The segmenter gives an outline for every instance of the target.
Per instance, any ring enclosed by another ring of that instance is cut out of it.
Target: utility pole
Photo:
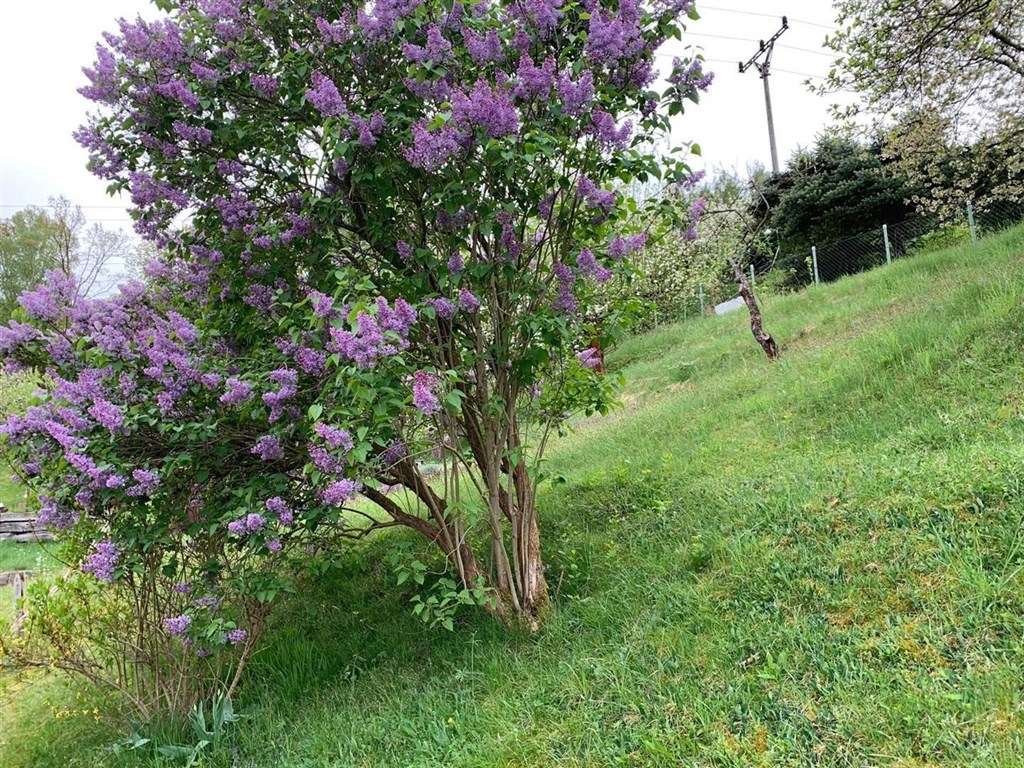
[[[778,173],[779,169],[778,155],[774,127],[773,115],[769,85],[770,67],[775,43],[788,28],[787,16],[782,16],[782,27],[767,41],[761,40],[759,50],[745,63],[739,63],[739,73],[744,73],[752,66],[756,68],[763,80],[773,172]],[[763,63],[757,60],[764,55]]]

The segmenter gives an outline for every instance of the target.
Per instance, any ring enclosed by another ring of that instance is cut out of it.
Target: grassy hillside
[[[553,448],[550,470],[566,482],[544,489],[542,523],[556,609],[538,634],[509,634],[477,615],[465,615],[454,633],[426,630],[409,611],[409,586],[397,587],[378,555],[387,542],[352,556],[344,570],[321,579],[281,609],[236,706],[247,715],[207,764],[258,768],[332,766],[1020,766],[1024,757],[1024,490],[1024,229],[980,245],[930,255],[765,303],[766,326],[783,344],[783,360],[769,365],[751,339],[743,313],[663,329],[625,344],[610,361],[629,381],[620,412],[587,422]],[[42,683],[0,708],[0,764],[8,766],[150,765],[109,751],[117,733],[72,700],[64,687]]]

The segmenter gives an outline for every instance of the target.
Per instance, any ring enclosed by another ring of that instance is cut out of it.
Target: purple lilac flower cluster
[[[602,362],[598,350],[589,347],[575,354],[577,359],[583,367],[593,370],[599,368]]]
[[[121,557],[121,551],[111,540],[107,539],[96,543],[91,553],[81,567],[83,572],[90,573],[101,581],[108,582],[113,581],[116,569]]]
[[[328,475],[341,475],[344,471],[346,464],[345,458],[336,456],[322,446],[314,444],[309,444],[308,448],[308,452],[315,468]]]
[[[519,21],[522,27],[531,27],[536,30],[541,39],[548,37],[557,27],[562,15],[561,8],[564,0],[520,0],[508,6],[508,13],[510,17]]]
[[[234,377],[229,377],[226,381],[227,391],[220,398],[220,402],[229,405],[237,405],[245,402],[252,398],[253,390],[253,385]]]
[[[684,179],[677,183],[677,188],[683,191],[691,191],[695,189],[706,176],[706,170],[699,170],[694,172]]]
[[[408,455],[408,449],[404,442],[399,440],[395,440],[388,445],[381,454],[381,459],[385,467],[392,467]]]
[[[207,595],[202,597],[196,598],[192,601],[194,606],[204,610],[215,611],[219,610],[223,602],[223,598],[215,595]]]
[[[124,429],[123,406],[113,403],[112,394],[119,392],[124,397],[130,397],[137,387],[135,376],[139,374],[156,382],[163,388],[157,402],[165,413],[172,412],[175,403],[193,383],[213,387],[220,379],[201,372],[197,366],[196,351],[198,333],[190,322],[176,312],[158,313],[149,306],[155,296],[139,283],[127,283],[121,287],[120,293],[109,299],[86,300],[73,295],[75,284],[62,275],[50,274],[45,283],[21,298],[28,313],[43,323],[64,319],[66,331],[49,339],[49,355],[56,365],[64,365],[74,359],[70,340],[85,337],[111,360],[129,363],[138,373],[122,372],[111,387],[100,383],[112,374],[110,368],[78,370],[78,382],[67,380],[55,371],[55,400],[62,400],[75,407],[56,414],[64,426],[45,429],[64,449],[72,449],[72,436],[87,429],[90,423],[76,409],[87,412],[101,427],[116,433]],[[16,326],[11,326],[4,338],[6,354],[13,354],[18,346],[36,340]]]
[[[430,121],[424,117],[413,126],[413,143],[405,148],[405,157],[413,166],[428,171],[436,171],[450,159],[459,156],[473,144],[477,132],[482,133],[484,139],[496,139],[515,134],[519,131],[520,118],[512,99],[512,95],[506,83],[492,85],[483,79],[478,79],[470,91],[456,90],[450,94],[451,118],[442,128],[432,131],[428,128]]]
[[[181,636],[185,634],[192,622],[192,617],[186,614],[164,619],[164,625],[167,632],[173,636]]]
[[[581,274],[594,280],[599,284],[606,282],[612,277],[612,273],[609,269],[598,263],[596,258],[591,249],[583,248],[577,256],[577,266]]]
[[[310,443],[307,448],[314,467],[323,473],[331,482],[320,494],[321,500],[329,506],[337,506],[358,493],[361,485],[343,477],[347,464],[347,456],[354,446],[354,442],[349,432],[345,429],[320,422],[313,427],[317,437],[324,442],[326,446]]]
[[[432,24],[427,27],[426,45],[422,46],[410,43],[404,43],[401,50],[407,61],[418,64],[429,62],[433,64],[443,64],[451,59],[452,44],[444,38],[440,29],[436,25]]]
[[[331,483],[324,489],[320,493],[320,498],[322,502],[328,506],[341,506],[346,501],[353,499],[360,491],[362,487],[360,483],[347,478],[342,478]]]
[[[344,115],[347,111],[347,106],[336,85],[330,78],[318,71],[314,71],[311,76],[312,87],[306,94],[306,98],[325,117]]]
[[[556,262],[551,269],[558,284],[558,292],[555,300],[552,304],[552,309],[561,314],[569,315],[575,313],[579,306],[579,302],[574,293],[574,288],[576,277],[571,268],[564,263]]]
[[[587,5],[587,9],[590,14],[586,52],[591,61],[595,64],[610,67],[616,67],[621,60],[637,56],[642,52],[644,45],[640,26],[641,12],[639,0],[622,0],[619,5],[617,14],[605,12],[595,0],[591,0]]]
[[[331,23],[326,19],[322,17],[318,17],[315,22],[317,29],[321,36],[324,43],[330,45],[339,45],[345,43],[349,38],[351,23],[349,18],[343,17]]]
[[[493,85],[482,79],[478,79],[469,93],[458,91],[452,94],[452,121],[457,125],[481,130],[486,139],[499,138],[517,133],[520,126],[520,119],[507,89],[501,84]]]
[[[540,67],[535,65],[528,53],[522,53],[520,59],[517,75],[518,83],[513,90],[514,95],[518,98],[526,100],[535,99],[547,99],[555,83],[555,74],[557,63],[554,57],[548,57]]]
[[[585,71],[574,81],[568,73],[562,73],[557,80],[557,91],[562,103],[562,108],[566,114],[575,116],[581,113],[583,109],[591,103],[595,94],[593,75],[590,71]]]
[[[673,61],[671,74],[666,78],[668,82],[677,87],[681,98],[695,98],[699,92],[706,92],[714,81],[714,72],[704,72],[704,62],[697,58],[686,61],[676,57]]]
[[[628,146],[633,127],[631,121],[626,121],[621,127],[617,126],[613,116],[599,109],[595,109],[592,114],[592,126],[591,131],[601,147],[606,150],[613,150],[624,149]]]
[[[43,283],[35,288],[24,292],[18,297],[18,301],[25,310],[30,318],[49,323],[55,322],[63,315],[66,308],[70,308],[75,302],[78,292],[77,285],[73,277],[66,275],[62,270],[47,270]]]
[[[486,35],[480,35],[468,27],[463,27],[462,32],[463,38],[470,56],[476,64],[481,65],[500,60],[503,55],[503,46],[496,29],[487,30]]]
[[[643,232],[623,237],[620,235],[615,237],[608,246],[608,255],[617,261],[619,261],[643,248],[647,241],[648,237],[648,233]]]
[[[250,73],[250,83],[255,91],[264,99],[272,99],[276,97],[279,87],[278,81],[271,75],[255,73]]]
[[[684,239],[688,241],[694,241],[698,238],[697,228],[706,210],[707,205],[707,201],[704,197],[699,197],[692,202],[689,212],[689,220],[687,229],[683,233]]]
[[[153,471],[141,469],[135,469],[131,474],[136,483],[128,487],[125,491],[128,496],[147,496],[151,495],[156,491],[160,484],[160,478],[158,473]]]
[[[107,429],[112,433],[118,432],[124,424],[124,418],[120,409],[108,400],[101,398],[97,398],[92,406],[89,407],[88,412],[99,424]]]
[[[397,299],[391,307],[384,298],[378,298],[376,304],[376,315],[361,311],[357,316],[357,328],[355,332],[332,326],[330,332],[331,340],[327,345],[328,352],[336,353],[364,368],[372,367],[379,358],[395,355],[409,346],[408,336],[417,319],[416,311],[404,299]]]
[[[250,513],[228,523],[228,531],[232,534],[238,536],[245,536],[260,532],[266,524],[266,518],[258,513]]]
[[[326,371],[327,359],[327,355],[325,352],[308,347],[303,346],[297,348],[294,353],[294,358],[297,365],[302,372],[308,375],[318,377],[323,375]]]
[[[614,191],[601,189],[593,180],[585,176],[581,176],[577,184],[577,190],[579,195],[589,208],[594,209],[599,209],[604,213],[609,213],[615,204],[616,196]]]
[[[421,4],[423,0],[376,0],[368,10],[360,10],[357,17],[359,29],[371,40],[385,41],[393,36],[397,22],[410,14]]]
[[[454,305],[446,298],[442,297],[426,298],[426,303],[433,308],[437,317],[441,319],[449,319],[454,316],[456,310]]]
[[[292,525],[294,521],[294,512],[284,499],[280,497],[272,497],[265,502],[265,506],[268,511],[277,516],[281,524],[288,526]]]
[[[278,387],[277,389],[263,394],[262,400],[271,409],[268,418],[270,422],[275,422],[283,415],[285,406],[297,393],[298,372],[290,369],[283,368],[272,371],[269,375],[269,381]]]
[[[467,288],[461,288],[459,294],[459,306],[465,311],[471,314],[478,312],[481,306],[480,300]]]
[[[319,291],[313,290],[308,290],[307,295],[313,308],[313,312],[316,317],[323,318],[327,318],[331,317],[335,314],[333,298]]]
[[[226,643],[230,645],[236,645],[242,643],[248,637],[248,633],[245,630],[236,628],[228,631],[225,636]]]
[[[412,393],[413,405],[425,415],[429,416],[441,411],[441,406],[436,394],[436,389],[440,381],[439,376],[435,373],[421,370],[415,372],[413,376]]]
[[[54,528],[58,530],[67,530],[76,524],[80,517],[80,513],[61,504],[47,495],[41,495],[40,500],[40,508],[36,523],[41,526]]]
[[[180,120],[173,123],[173,127],[174,133],[184,141],[193,143],[204,147],[210,145],[213,139],[213,133],[211,129],[201,126],[193,126]]]
[[[279,438],[273,435],[265,435],[260,437],[250,451],[264,461],[277,461],[283,458],[285,454],[284,449]]]
[[[314,427],[315,433],[332,449],[344,448],[347,451],[351,451],[354,445],[351,435],[347,430],[327,424],[319,421]]]

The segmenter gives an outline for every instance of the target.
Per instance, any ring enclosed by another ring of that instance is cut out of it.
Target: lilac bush
[[[160,21],[124,21],[105,37],[82,92],[99,110],[77,134],[95,174],[132,198],[136,231],[160,247],[143,283],[128,283],[113,298],[82,300],[60,275],[23,297],[24,316],[0,337],[7,362],[47,370],[54,384],[46,398],[4,427],[6,447],[45,500],[47,521],[115,545],[126,580],[151,572],[167,582],[163,619],[198,652],[254,643],[263,606],[286,588],[311,541],[329,547],[397,524],[419,532],[440,549],[454,574],[499,620],[536,622],[548,603],[535,504],[539,461],[549,432],[567,413],[608,408],[612,388],[578,351],[594,331],[584,322],[598,285],[629,273],[629,255],[686,217],[667,196],[640,206],[622,191],[634,180],[675,184],[691,175],[680,156],[653,157],[648,149],[700,87],[699,66],[676,61],[666,89],[657,92],[656,50],[696,15],[692,0],[567,0],[304,2],[293,0],[158,0]],[[428,481],[425,464],[439,464],[443,483]],[[602,332],[612,333],[616,311],[608,309]],[[407,488],[404,501],[386,490]],[[490,542],[477,551],[478,532]]]

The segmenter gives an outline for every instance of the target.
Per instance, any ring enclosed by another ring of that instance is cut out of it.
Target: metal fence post
[[[755,269],[753,263],[750,267],[750,278],[751,288],[753,289],[755,285]]]
[[[883,224],[882,228],[885,248],[886,260],[886,265],[891,265],[891,248],[887,224]]]
[[[820,283],[817,254],[816,246],[812,246],[812,254],[813,274],[815,285],[821,284]]]
[[[972,242],[977,242],[977,232],[973,208],[972,201],[968,199],[966,202],[966,208],[969,226]]]

